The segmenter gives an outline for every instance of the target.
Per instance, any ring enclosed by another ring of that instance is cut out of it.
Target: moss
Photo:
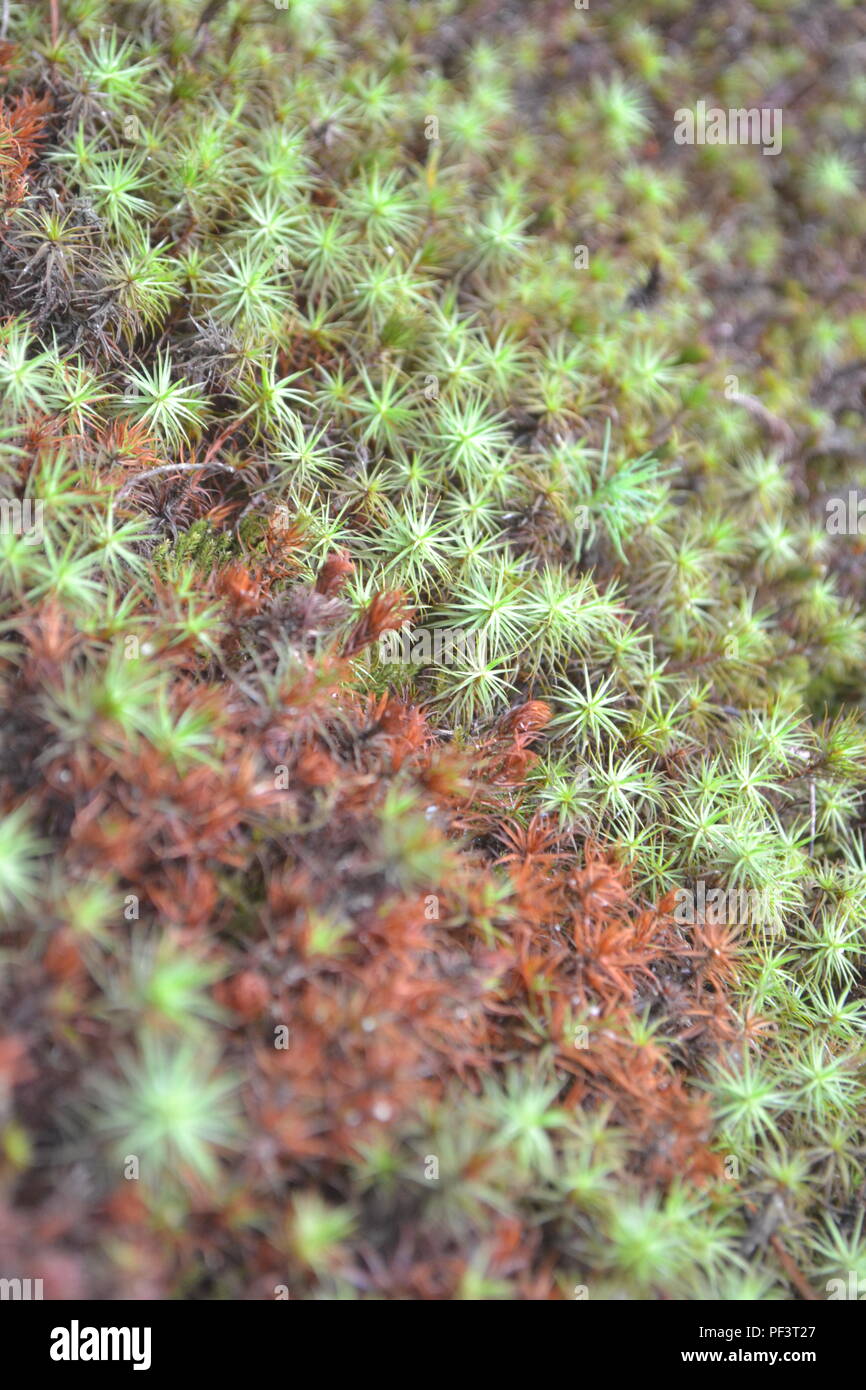
[[[71,3],[11,7],[0,123],[0,404],[2,676],[0,899],[12,966],[4,999],[14,1046],[42,1059],[39,1113],[16,1085],[0,1179],[4,1200],[30,1214],[62,1178],[40,1158],[57,1124],[73,1127],[94,1191],[66,1240],[87,1297],[137,1293],[131,1249],[145,1225],[161,1294],[271,1297],[289,1278],[293,1296],[531,1297],[797,1298],[862,1263],[862,1064],[866,639],[857,501],[864,441],[864,85],[845,56],[858,32],[851,6],[824,3],[804,31],[793,8],[621,4],[610,15],[537,0],[529,7],[293,0],[285,7],[164,3]],[[700,104],[782,111],[781,146],[677,143],[676,125]],[[180,1232],[205,1183],[219,1251],[205,1287]],[[141,995],[142,933],[165,970],[190,949],[169,1008]],[[144,1159],[137,1204],[125,1197],[115,1140]],[[261,1240],[235,1218],[239,1191],[252,1209],[278,1212]],[[177,1115],[183,1095],[214,1097],[213,1114]]]
[[[162,540],[154,549],[151,558],[154,573],[161,578],[170,579],[180,570],[188,566],[192,567],[203,581],[219,568],[227,564],[238,552],[229,533],[216,531],[205,518],[195,522],[172,542],[167,539]]]

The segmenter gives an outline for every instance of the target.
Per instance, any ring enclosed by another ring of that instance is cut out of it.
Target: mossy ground
[[[43,1278],[54,1297],[317,1298],[824,1298],[831,1279],[866,1278],[864,1214],[864,556],[857,523],[831,527],[832,499],[862,485],[866,372],[863,17],[852,4],[487,4],[487,0],[68,2],[9,6],[0,115],[0,465],[3,471],[0,894],[4,1039],[0,1043],[0,1272]],[[676,143],[677,112],[698,104],[781,112],[782,146]],[[387,637],[411,623],[415,661]]]

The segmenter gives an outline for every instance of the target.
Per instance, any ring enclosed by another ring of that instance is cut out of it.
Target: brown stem
[[[802,1299],[806,1301],[819,1301],[818,1296],[811,1288],[791,1257],[785,1249],[778,1236],[772,1235],[769,1242],[791,1282],[796,1288]]]

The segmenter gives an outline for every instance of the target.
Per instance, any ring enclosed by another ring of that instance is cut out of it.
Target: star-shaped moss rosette
[[[5,8],[0,42],[0,663],[0,906],[4,962],[0,1179],[10,1238],[67,1272],[46,1296],[159,1297],[464,1298],[783,1298],[819,1296],[866,1260],[858,1197],[863,1184],[864,626],[861,506],[866,340],[862,272],[865,88],[855,60],[864,18],[846,4],[824,3],[803,31],[793,11],[630,3],[584,11],[557,2],[290,0],[286,4],[60,0]],[[781,111],[781,145],[678,140],[678,112]],[[66,1173],[85,1165],[87,1196],[62,1201]],[[66,1212],[51,1246],[39,1212]]]

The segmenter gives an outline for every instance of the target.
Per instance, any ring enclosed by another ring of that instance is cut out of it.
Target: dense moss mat
[[[866,18],[849,4],[426,3],[319,0],[71,1],[4,8],[0,121],[0,392],[2,396],[0,887],[3,1040],[0,1044],[0,1269],[44,1279],[50,1296],[244,1298],[823,1298],[866,1266],[864,1214],[864,561],[856,507],[864,470]],[[718,110],[752,137],[747,143],[681,143],[685,112]]]

